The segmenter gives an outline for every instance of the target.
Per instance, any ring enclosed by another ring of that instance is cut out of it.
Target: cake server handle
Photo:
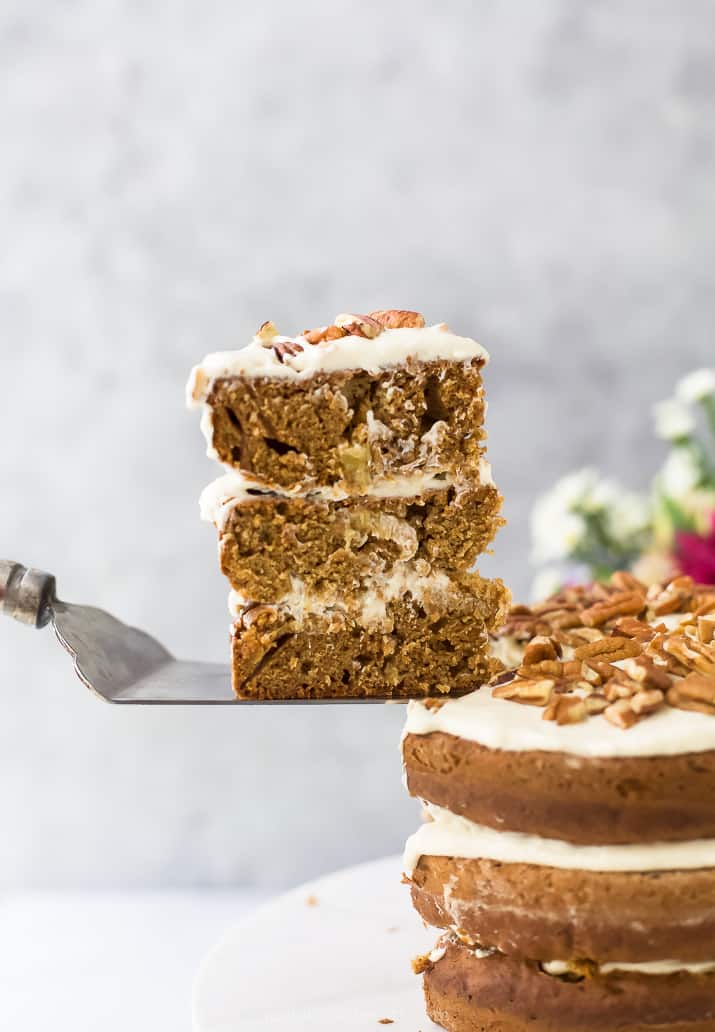
[[[27,568],[20,563],[7,560],[0,560],[0,612],[30,626],[37,628],[43,628],[51,621],[56,596],[56,581],[54,576],[43,571]]]

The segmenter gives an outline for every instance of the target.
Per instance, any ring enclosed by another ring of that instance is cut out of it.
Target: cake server
[[[103,610],[87,606],[67,603],[57,598],[55,577],[43,571],[28,568],[17,562],[0,559],[0,612],[38,629],[51,625],[60,643],[73,658],[75,671],[82,682],[98,696],[108,702],[122,704],[218,704],[238,702],[231,688],[231,673],[228,664],[176,660],[167,649],[145,632],[128,626]]]

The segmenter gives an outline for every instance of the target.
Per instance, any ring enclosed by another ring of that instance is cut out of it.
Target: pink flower
[[[683,573],[691,576],[696,583],[711,585],[715,585],[715,511],[711,515],[711,527],[710,532],[703,536],[690,532],[680,531],[676,532],[676,539],[675,552],[679,568]]]

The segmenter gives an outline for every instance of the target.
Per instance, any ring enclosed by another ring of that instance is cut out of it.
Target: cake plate
[[[364,1032],[371,1029],[391,1028],[401,1032],[438,1032],[438,1027],[426,1017],[420,979],[411,971],[410,962],[415,955],[427,952],[435,945],[435,930],[426,930],[411,906],[407,887],[401,883],[401,858],[391,857],[339,872],[302,886],[263,906],[233,928],[206,957],[195,980],[193,999],[193,1032]]]

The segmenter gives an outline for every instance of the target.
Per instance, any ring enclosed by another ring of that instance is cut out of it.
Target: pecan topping
[[[283,364],[287,356],[294,356],[304,351],[303,346],[296,341],[288,339],[272,343],[273,350],[280,363]]]
[[[554,720],[560,725],[579,723],[587,718],[588,712],[585,700],[576,695],[561,695],[552,700],[544,712],[542,719],[547,720]]]
[[[682,680],[676,683],[670,688],[667,698],[670,705],[683,710],[690,710],[715,716],[715,679],[698,673],[692,673]]]
[[[334,340],[339,339],[347,335],[347,331],[344,329],[335,325],[331,325],[310,330],[304,331],[302,335],[309,344],[313,345]]]
[[[423,316],[417,312],[406,310],[380,310],[369,313],[369,317],[377,322],[384,328],[420,328],[425,326],[425,321]]]
[[[520,666],[499,672],[491,682],[493,697],[544,708],[543,719],[565,725],[601,715],[612,724],[624,730],[669,706],[715,716],[715,588],[695,584],[690,577],[680,576],[648,589],[629,573],[616,573],[609,584],[570,586],[538,604],[513,606],[498,637],[508,636],[524,647]],[[675,613],[674,620],[658,619]]]
[[[555,683],[552,679],[526,679],[524,680],[516,680],[509,683],[500,685],[494,688],[493,697],[505,699],[529,705],[544,706],[549,702]]]
[[[347,334],[354,336],[359,336],[367,338],[375,338],[382,332],[383,326],[375,319],[370,316],[356,314],[345,313],[337,315],[334,322],[337,327],[345,330]]]

